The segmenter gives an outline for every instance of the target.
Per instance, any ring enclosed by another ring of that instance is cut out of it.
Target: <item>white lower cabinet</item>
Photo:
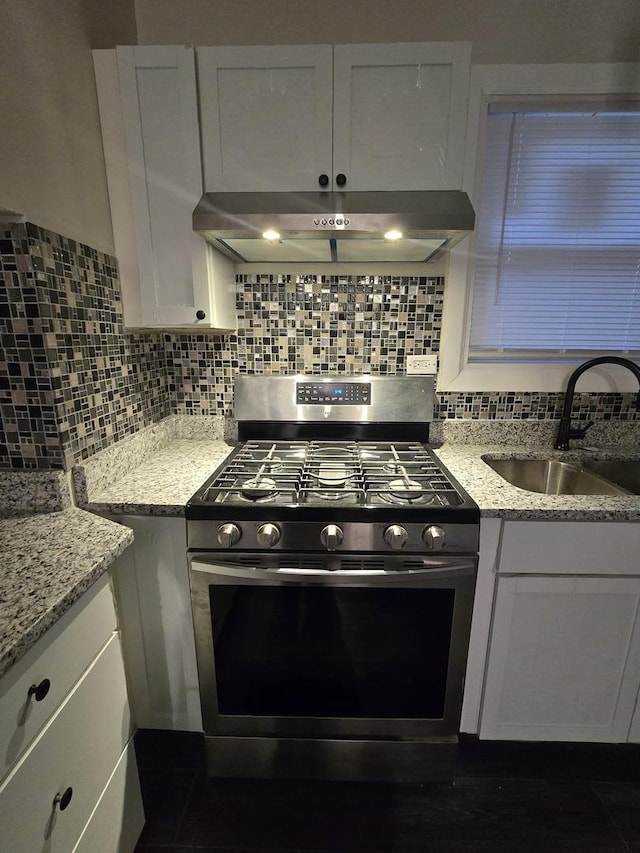
[[[543,522],[508,522],[503,525],[480,723],[480,737],[487,739],[611,742],[640,741],[640,723],[636,709],[640,684],[640,575],[637,553],[639,525],[630,524]]]
[[[131,736],[131,724],[119,637],[115,631],[98,656],[89,667],[52,718],[0,787],[0,850],[7,853],[33,853],[40,850],[50,853],[68,853],[74,849],[93,813]],[[104,847],[98,838],[86,849],[123,851],[132,850],[132,846]],[[130,773],[130,784],[137,784],[137,774]],[[142,826],[141,808],[138,815],[138,833]],[[112,814],[115,824],[119,826],[117,814]],[[136,833],[129,830],[131,838]]]
[[[7,673],[0,681],[0,781],[9,772],[60,705],[83,672],[100,651],[116,628],[116,614],[107,575],[103,575],[85,595],[69,609],[47,633],[45,638],[28,651]]]
[[[140,790],[135,752],[132,741],[128,743],[112,775],[75,848],[72,853],[123,853],[134,849],[141,831],[143,819],[143,809]]]
[[[116,520],[134,530],[134,543],[120,559],[118,570],[114,577],[128,674],[129,694],[136,727],[193,731],[202,731],[199,687],[192,622],[187,558],[186,527],[184,518],[167,517],[119,516]]]

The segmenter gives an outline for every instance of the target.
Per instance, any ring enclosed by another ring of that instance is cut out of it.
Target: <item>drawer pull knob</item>
[[[58,793],[55,797],[53,802],[54,808],[57,806],[59,807],[60,811],[64,811],[69,805],[71,801],[73,795],[73,791],[72,787],[68,787],[62,794]]]
[[[49,691],[50,687],[50,680],[45,678],[39,684],[35,684],[31,685],[28,691],[28,696],[34,695],[37,702],[42,701],[47,695]]]
[[[200,309],[196,311],[196,318],[199,320],[204,320],[206,317],[206,312]]]

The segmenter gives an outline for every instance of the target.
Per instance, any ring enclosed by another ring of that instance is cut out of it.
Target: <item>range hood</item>
[[[328,192],[208,193],[203,196],[193,214],[193,229],[219,250],[237,262],[418,262],[432,260],[474,230],[475,215],[467,194],[461,191],[399,191],[395,192]]]

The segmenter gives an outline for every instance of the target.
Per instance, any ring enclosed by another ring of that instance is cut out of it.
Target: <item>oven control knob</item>
[[[320,540],[322,544],[327,550],[332,551],[336,549],[342,542],[344,537],[342,529],[338,526],[334,524],[329,524],[323,528],[320,534]]]
[[[386,544],[395,550],[399,550],[405,547],[409,538],[407,530],[402,525],[390,525],[384,532],[383,537]]]
[[[257,535],[257,540],[260,546],[267,548],[272,547],[278,543],[281,537],[281,533],[279,528],[277,525],[270,523],[265,523],[258,528]]]
[[[222,547],[229,548],[231,547],[239,541],[241,537],[241,530],[236,524],[230,523],[225,523],[218,528],[217,535],[217,541]]]
[[[446,542],[446,538],[445,531],[440,527],[436,525],[432,525],[424,529],[422,536],[423,541],[427,549],[433,551],[438,551],[442,550]]]

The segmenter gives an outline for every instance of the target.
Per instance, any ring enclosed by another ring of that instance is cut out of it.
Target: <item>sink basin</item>
[[[588,460],[583,463],[585,468],[594,473],[602,477],[615,483],[633,494],[640,494],[640,460],[620,460],[612,461]]]
[[[504,479],[516,487],[530,491],[552,495],[617,495],[630,493],[627,489],[608,480],[598,472],[587,470],[578,464],[552,459],[483,459],[486,463]]]

